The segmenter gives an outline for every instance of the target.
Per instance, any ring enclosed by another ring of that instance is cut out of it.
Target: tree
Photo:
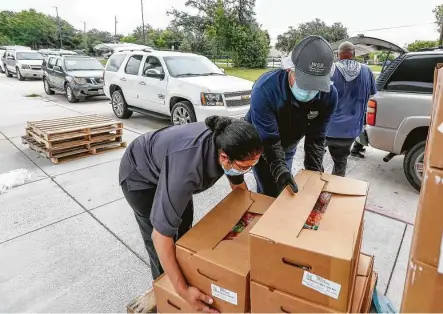
[[[442,5],[438,5],[434,8],[432,12],[434,13],[437,25],[438,25],[438,31],[440,32],[442,26],[443,20],[443,3]]]
[[[288,53],[294,48],[296,44],[306,37],[310,35],[318,35],[324,37],[328,41],[332,43],[343,39],[348,37],[347,28],[343,26],[343,24],[337,22],[329,26],[323,21],[317,18],[312,21],[300,24],[297,28],[290,27],[287,32],[283,34],[278,36],[277,40],[276,49]]]
[[[415,42],[411,43],[407,46],[407,50],[412,52],[420,50],[420,49],[433,48],[439,45],[437,41],[416,40]]]
[[[268,54],[269,52],[268,39],[264,31],[258,28],[249,26],[237,25],[234,39],[237,44],[233,48],[233,63],[235,67],[256,68],[262,68],[266,67]]]
[[[188,39],[189,38],[184,38],[180,45],[179,50],[182,52],[192,52],[192,46]]]

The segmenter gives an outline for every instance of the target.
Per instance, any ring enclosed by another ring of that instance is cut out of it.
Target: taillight
[[[366,119],[368,125],[375,126],[376,121],[377,103],[375,100],[372,99],[368,101],[368,105]]]

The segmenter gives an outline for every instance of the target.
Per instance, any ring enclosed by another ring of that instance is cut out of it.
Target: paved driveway
[[[123,197],[117,181],[118,168],[123,149],[55,166],[21,143],[20,136],[24,134],[26,121],[78,115],[82,113],[95,113],[114,118],[108,99],[98,98],[74,104],[68,103],[64,95],[45,96],[42,81],[29,81],[22,82],[0,75],[1,110],[0,115],[0,173],[24,167],[34,173],[31,181],[0,196],[0,290],[0,312],[26,311],[37,312],[124,312],[127,302],[150,287],[152,282],[147,256],[133,214]],[[369,148],[364,160],[350,159],[348,177],[370,181],[370,192],[365,219],[363,252],[375,255],[375,268],[381,274],[378,286],[380,293],[387,293],[396,306],[400,304],[418,198],[418,194],[407,183],[402,170],[402,160],[399,156],[387,164],[382,162],[383,152]],[[195,197],[195,220],[199,219],[229,192],[229,184],[223,177],[212,189]],[[129,143],[140,134],[166,126],[167,122],[135,114],[132,118],[125,121],[124,139]],[[296,153],[293,170],[297,171],[303,165],[303,146]],[[325,159],[325,170],[331,172],[331,161],[328,154]],[[249,173],[246,178],[250,187],[255,188],[253,177]],[[30,98],[25,96],[34,93],[43,97]]]

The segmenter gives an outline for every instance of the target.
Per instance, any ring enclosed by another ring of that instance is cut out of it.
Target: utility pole
[[[62,35],[62,31],[61,27],[60,20],[58,12],[58,7],[56,6],[53,7],[57,10],[56,11],[57,21],[59,30],[60,42],[60,49],[63,49]]]
[[[115,22],[114,20],[115,26],[115,32],[114,36],[116,43],[117,41],[117,25],[118,21],[117,20],[117,16],[115,16]]]
[[[145,37],[145,26],[144,17],[143,4],[143,0],[141,0],[141,8],[142,22],[142,26],[143,40],[143,44],[147,43],[146,42]]]
[[[84,25],[84,39],[85,51],[85,53],[88,47],[87,41],[86,26],[86,22],[82,22]]]

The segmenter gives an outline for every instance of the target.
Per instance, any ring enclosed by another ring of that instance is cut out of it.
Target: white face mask
[[[295,81],[292,87],[291,86],[291,90],[295,98],[299,101],[304,102],[308,102],[314,98],[319,92],[320,91],[312,90],[305,90],[298,87]]]
[[[231,166],[231,168],[229,169],[225,169],[223,165],[222,166],[223,169],[225,174],[229,176],[238,176],[243,175],[252,169],[252,167],[251,167],[246,170],[239,170],[234,168],[231,162],[229,162]]]

